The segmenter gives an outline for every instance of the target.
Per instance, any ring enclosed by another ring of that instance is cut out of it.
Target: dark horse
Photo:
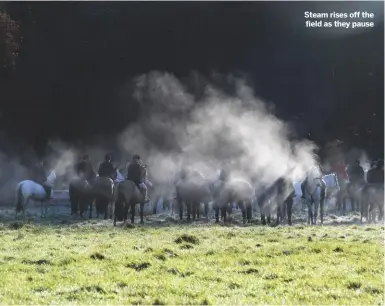
[[[176,192],[176,197],[178,204],[179,210],[179,214],[181,221],[183,218],[183,214],[184,208],[183,204],[185,204],[187,209],[187,220],[190,221],[192,216],[194,220],[200,217],[200,204],[203,202],[205,206],[205,214],[207,218],[208,212],[208,204],[212,199],[212,192],[209,185],[210,185],[209,181],[204,178],[198,171],[193,171],[188,173],[186,177],[183,178],[176,182],[175,186]]]
[[[95,201],[95,206],[97,218],[99,218],[99,214],[104,215],[104,219],[107,219],[108,215],[108,207],[110,203],[112,208],[112,203],[114,191],[114,182],[111,178],[105,177],[96,177],[92,180],[87,180],[81,177],[72,181],[69,186],[69,194],[71,205],[71,215],[76,214],[79,210],[79,212],[82,217],[84,212],[89,208],[89,218],[92,218],[92,206]],[[110,218],[112,218],[112,213],[110,210]]]
[[[82,178],[78,178],[70,182],[69,189],[69,195],[71,207],[71,215],[79,213],[82,218],[84,213],[88,209],[94,200],[94,197],[92,193],[92,186],[86,179]],[[90,211],[90,219],[91,217],[91,209]]]
[[[288,220],[288,224],[292,226],[292,215],[293,197],[295,194],[294,188],[283,178],[280,178],[269,187],[263,191],[259,192],[259,196],[257,198],[257,202],[260,209],[261,219],[261,223],[264,225],[271,223],[271,214],[275,211],[277,215],[276,221],[276,225],[279,225],[281,221],[285,220],[285,216],[287,213]]]
[[[125,180],[117,184],[115,191],[114,198],[115,202],[114,219],[114,227],[117,221],[126,221],[128,216],[129,208],[131,211],[131,223],[134,223],[135,212],[135,208],[136,204],[140,204],[140,223],[143,224],[144,222],[143,218],[144,212],[144,197],[142,193],[138,188],[134,182],[129,180]]]

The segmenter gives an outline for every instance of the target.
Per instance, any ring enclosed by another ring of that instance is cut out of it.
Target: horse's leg
[[[144,205],[145,205],[144,203],[140,203],[140,223],[143,224],[144,224],[144,219],[143,221],[144,213]]]
[[[267,216],[267,224],[271,224],[271,205],[270,201],[269,201],[266,206]]]
[[[46,217],[44,215],[44,200],[41,200],[40,202],[41,214],[41,218],[42,218]]]
[[[122,202],[123,207],[122,205],[123,217],[123,222],[126,223],[128,216],[129,208],[129,204],[125,201]]]
[[[190,210],[192,217],[193,220],[196,220],[197,216],[197,203],[195,201],[191,201],[190,204]]]
[[[152,211],[153,215],[156,215],[157,213],[157,206],[158,200],[154,199],[156,200],[151,201],[152,205]],[[163,203],[163,208],[164,206],[164,201]]]
[[[45,209],[45,218],[48,214],[48,208],[51,204],[52,205],[51,199],[46,199],[48,200],[44,201]]]
[[[246,224],[246,219],[247,215],[246,217],[247,214],[245,205],[243,205],[243,201],[241,207],[242,214],[243,224]],[[240,206],[239,203],[238,206]]]
[[[131,223],[134,223],[135,216],[135,212],[136,204],[133,202],[131,202]]]
[[[321,199],[320,202],[320,216],[321,224],[323,224],[324,212],[324,205],[325,199]]]
[[[252,203],[251,201],[247,201],[246,204],[246,216],[249,224],[251,222],[252,216]]]
[[[103,206],[104,212],[104,220],[107,220],[108,218],[109,202],[109,201],[107,198],[106,201]]]
[[[92,211],[94,202],[94,198],[91,199],[93,200],[90,199],[89,214],[89,219],[92,219]]]
[[[283,201],[282,208],[282,221],[284,221],[287,213],[287,202],[285,201]]]
[[[314,224],[318,223],[317,222],[318,210],[320,203],[317,201],[315,201],[314,204]]]
[[[312,205],[311,201],[309,201],[307,202],[308,212],[308,222],[306,223],[311,224],[309,223],[314,221],[312,219],[313,217],[312,209]]]
[[[260,211],[261,223],[262,225],[266,225],[265,215],[265,211],[264,204],[262,200],[259,200],[257,203]]]
[[[227,209],[227,203],[226,206],[222,207],[221,210],[221,215],[224,221],[225,223],[226,221],[227,217],[226,219]]]
[[[187,221],[190,221],[191,217],[191,202],[189,199],[187,202],[186,200],[187,215]]]
[[[204,205],[205,214],[205,218],[208,219],[208,213],[209,207],[209,203],[205,202]]]
[[[109,206],[110,210],[109,211],[110,219],[112,219],[114,206],[113,204],[113,200],[112,198],[109,202]]]
[[[183,220],[183,214],[184,208],[183,201],[179,199],[177,199],[177,201],[179,208],[179,212],[180,220]]]
[[[379,221],[384,221],[384,207],[383,203],[379,203]]]
[[[364,198],[362,195],[360,202],[359,201],[360,213],[360,220],[361,224],[363,222],[364,208]]]
[[[220,210],[218,205],[216,205],[214,209],[215,211],[215,215],[216,223],[219,223],[219,210]]]
[[[196,209],[197,217],[198,221],[200,218],[200,214],[201,202],[197,202],[196,205]]]
[[[290,227],[292,224],[292,210],[293,202],[292,198],[289,198],[286,203],[287,207],[288,224]]]
[[[280,220],[282,213],[282,209],[280,204],[278,204],[276,210],[276,225],[278,226],[280,224]]]

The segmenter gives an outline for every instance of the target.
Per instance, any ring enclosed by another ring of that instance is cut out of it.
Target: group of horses
[[[192,171],[186,177],[178,179],[172,186],[163,187],[168,195],[175,194],[172,199],[164,197],[164,190],[162,193],[164,201],[176,201],[181,220],[186,209],[188,220],[199,218],[201,205],[204,204],[204,214],[207,218],[210,202],[214,209],[216,222],[219,222],[220,216],[226,221],[233,203],[237,203],[242,212],[243,223],[251,222],[254,202],[259,206],[262,224],[270,223],[272,214],[276,214],[276,225],[287,217],[288,224],[292,225],[292,209],[297,186],[282,176],[269,186],[262,188],[257,184],[241,178],[224,181],[220,180],[210,181],[197,171]],[[92,180],[87,180],[83,177],[77,177],[69,183],[69,195],[71,206],[71,216],[79,213],[81,217],[87,209],[91,219],[93,203],[95,204],[96,216],[104,215],[104,219],[112,218],[115,226],[117,221],[127,221],[129,211],[131,211],[131,223],[134,223],[136,205],[139,204],[140,222],[144,222],[144,212],[143,195],[134,182],[125,179],[117,169],[114,179],[106,177],[96,177]],[[361,209],[361,221],[364,216],[368,220],[372,219],[377,207],[383,219],[383,185],[381,193],[381,186],[354,185],[349,188],[340,188],[345,185],[340,182],[334,173],[322,177],[317,170],[309,171],[304,190],[304,200],[308,209],[308,224],[316,224],[318,212],[320,209],[320,220],[323,224],[325,202],[334,196],[343,202],[347,197]],[[46,215],[47,205],[44,212],[43,205],[46,201],[45,192],[42,186],[32,181],[27,180],[19,183],[16,189],[16,212],[20,211],[24,213],[24,209],[30,199],[40,201],[42,216]],[[55,174],[52,170],[47,179],[47,183],[53,186],[56,178]],[[321,179],[326,186],[326,195],[322,195]]]

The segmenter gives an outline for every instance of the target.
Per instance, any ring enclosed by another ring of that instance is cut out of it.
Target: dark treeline
[[[373,159],[383,156],[384,140],[384,29],[382,20],[377,20],[375,28],[359,33],[330,37],[310,35],[301,27],[294,28],[272,12],[273,3],[214,3],[188,2],[174,3],[122,2],[117,3],[97,2],[2,2],[1,7],[0,48],[1,72],[0,88],[1,96],[0,115],[2,152],[10,148],[9,141],[23,144],[15,147],[19,151],[25,151],[26,147],[43,148],[48,138],[59,138],[71,142],[101,134],[116,134],[138,117],[139,108],[133,100],[122,99],[122,90],[132,77],[155,70],[167,71],[185,79],[194,71],[209,76],[213,71],[226,74],[231,73],[245,77],[252,82],[258,96],[275,104],[277,116],[294,123],[301,137],[308,137],[322,146],[327,142],[337,138],[343,140],[347,148],[365,148]],[[299,17],[302,21],[303,8],[298,7]],[[11,28],[7,18],[16,22]]]

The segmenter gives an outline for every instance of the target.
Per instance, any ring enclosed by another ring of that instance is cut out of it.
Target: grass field
[[[206,224],[194,225],[181,225],[121,227],[113,228],[110,221],[97,223],[85,221],[81,224],[41,225],[30,223],[0,223],[0,304],[9,304],[205,304],[338,304],[383,305],[384,291],[384,245],[383,238],[384,228],[380,226],[319,226],[267,227],[255,226],[243,227]]]

